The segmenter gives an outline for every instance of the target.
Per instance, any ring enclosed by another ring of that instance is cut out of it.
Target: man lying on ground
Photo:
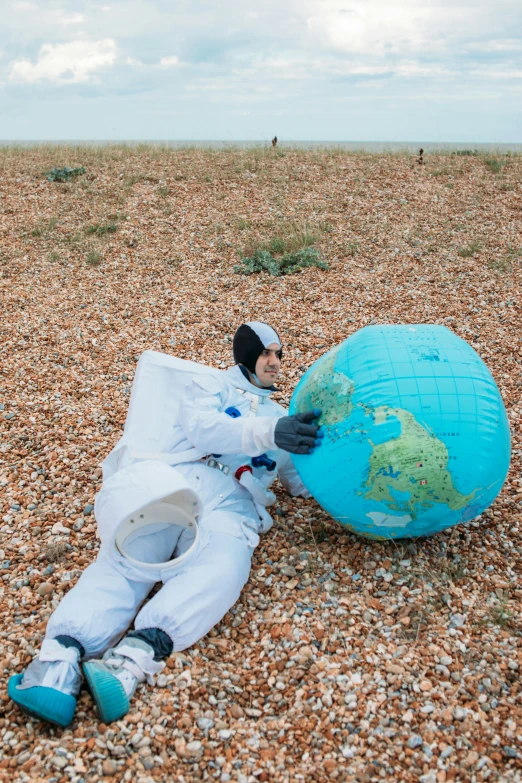
[[[9,695],[26,713],[64,727],[71,724],[82,680],[80,662],[101,719],[107,724],[125,715],[137,685],[145,680],[152,684],[154,675],[164,667],[163,659],[194,644],[216,625],[237,600],[249,576],[252,553],[272,521],[265,509],[275,498],[268,488],[276,476],[292,495],[310,496],[292,464],[289,453],[310,454],[321,442],[322,432],[312,423],[322,412],[316,410],[291,416],[270,397],[281,368],[282,344],[275,330],[260,321],[241,325],[232,340],[235,365],[225,372],[213,371],[196,376],[180,404],[180,440],[173,453],[205,455],[196,459],[171,466],[156,459],[133,459],[107,479],[96,499],[95,512],[100,531],[124,513],[125,522],[112,540],[103,539],[99,554],[60,603],[49,620],[41,651],[22,674],[14,675],[9,681]],[[177,497],[194,497],[200,513],[192,518],[174,505]],[[147,596],[158,581],[164,585],[146,604]]]

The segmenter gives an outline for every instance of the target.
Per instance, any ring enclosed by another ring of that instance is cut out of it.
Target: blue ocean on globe
[[[310,456],[292,455],[301,479],[319,504],[338,522],[364,537],[382,539],[427,536],[480,515],[495,500],[506,478],[510,462],[510,434],[508,418],[498,387],[484,362],[469,344],[445,327],[437,325],[379,325],[362,328],[316,361],[301,379],[291,399],[290,414],[320,407],[322,414],[318,422],[325,433],[323,444]]]

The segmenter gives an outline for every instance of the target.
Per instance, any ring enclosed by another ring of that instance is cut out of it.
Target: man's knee
[[[244,541],[222,534],[212,534],[209,546],[209,551],[211,555],[211,570],[209,574],[216,585],[227,583],[240,592],[248,578],[250,570],[252,550]]]

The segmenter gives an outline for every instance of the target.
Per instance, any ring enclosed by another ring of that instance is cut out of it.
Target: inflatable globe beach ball
[[[363,537],[381,539],[427,536],[480,515],[495,499],[504,483],[510,463],[510,432],[506,411],[494,379],[479,355],[464,341],[444,326],[435,325],[380,325],[363,328],[321,357],[302,377],[292,397],[289,414],[320,408],[322,413],[319,423],[325,433],[323,444],[310,456],[292,455],[299,476],[319,504],[339,523]]]

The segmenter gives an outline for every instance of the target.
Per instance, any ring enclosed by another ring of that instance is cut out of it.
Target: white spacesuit
[[[277,478],[292,495],[309,496],[293,465],[289,451],[276,447],[276,426],[281,417],[287,417],[285,409],[269,398],[273,388],[258,388],[256,374],[238,364],[226,371],[195,372],[180,398],[176,423],[161,453],[131,450],[124,437],[104,463],[104,482],[94,504],[101,545],[99,556],[62,600],[49,621],[41,653],[23,675],[16,675],[9,684],[9,694],[25,711],[64,726],[71,720],[80,683],[79,659],[104,659],[83,663],[84,672],[102,717],[107,723],[125,713],[137,683],[153,677],[164,665],[158,658],[189,647],[205,635],[236,602],[249,575],[252,552],[272,521],[265,508],[276,499],[268,487]],[[247,361],[271,344],[280,344],[276,333],[267,325],[254,322],[254,346],[248,344]],[[305,423],[304,454],[319,434],[313,425]],[[164,583],[151,600],[143,604],[155,583]],[[133,623],[135,631],[113,647]],[[134,408],[133,421],[143,421]],[[165,428],[157,436],[165,444]]]

